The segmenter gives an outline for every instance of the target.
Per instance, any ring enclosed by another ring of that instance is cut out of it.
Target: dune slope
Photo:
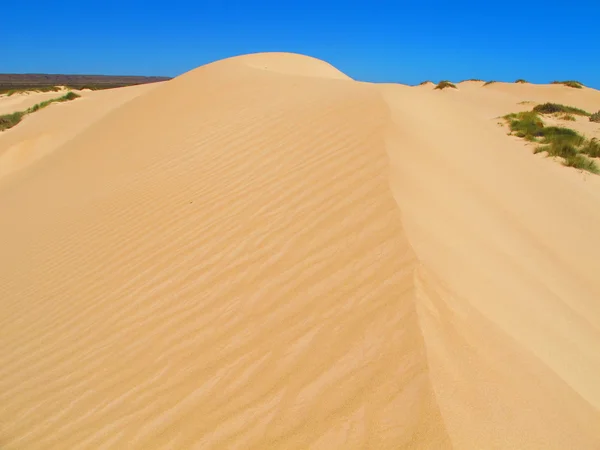
[[[460,102],[454,93],[357,83],[324,62],[297,55],[258,53],[209,64],[142,93],[100,115],[59,146],[0,181],[0,307],[0,445],[7,448],[297,448],[596,448],[600,443],[600,397],[593,375],[599,371],[600,285],[596,277],[599,215],[591,206],[598,200],[599,182],[528,153],[489,118],[510,105],[476,97]]]
[[[378,447],[414,443],[433,448],[443,447],[448,438],[431,389],[423,343],[416,316],[413,277],[415,258],[405,238],[386,174],[387,159],[381,130],[388,110],[374,88],[334,79],[297,76],[255,70],[241,64],[233,71],[228,63],[186,75],[128,103],[1,190],[3,248],[1,290],[3,301],[0,402],[4,405],[2,437],[8,446],[51,448],[79,447],[188,448],[197,445],[234,448]]]
[[[7,177],[36,162],[60,147],[85,129],[101,119],[105,115],[132,99],[157,87],[159,83],[142,85],[101,91],[77,91],[81,97],[71,102],[55,103],[44,109],[25,116],[21,122],[11,129],[0,132],[0,179]],[[24,98],[34,98],[30,106],[41,101],[40,97],[49,93],[34,93]],[[51,96],[45,100],[59,97],[65,93],[59,93],[53,92]],[[16,108],[7,111],[14,112],[20,109]],[[22,94],[15,94],[11,98]]]

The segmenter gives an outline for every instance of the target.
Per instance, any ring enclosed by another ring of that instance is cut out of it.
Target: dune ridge
[[[478,96],[461,90],[462,101],[443,92],[355,82],[325,62],[293,54],[254,54],[212,63],[157,86],[129,88],[127,102],[95,93],[105,106],[77,111],[83,125],[64,141],[0,179],[1,219],[0,297],[4,313],[0,320],[0,441],[6,448],[558,448],[596,448],[600,443],[600,394],[593,380],[600,367],[599,283],[596,277],[599,215],[593,207],[600,192],[598,181],[531,155],[488,118],[517,102],[488,88]],[[41,130],[32,121],[19,132],[21,141]],[[0,135],[0,161],[15,144]],[[564,216],[544,228],[558,207]],[[524,189],[535,202],[535,210],[522,194]],[[593,101],[580,94],[576,106]],[[49,109],[46,120],[60,115]]]

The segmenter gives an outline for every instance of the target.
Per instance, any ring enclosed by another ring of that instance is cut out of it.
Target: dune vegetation
[[[485,82],[483,86],[485,86],[496,83],[498,81],[493,80],[489,80],[491,81],[487,81],[486,84]]]
[[[592,122],[600,123],[600,110],[590,115],[589,120]]]
[[[568,80],[566,81],[554,81],[550,84],[561,84],[570,87],[580,89],[584,86],[581,82],[572,80]]]
[[[590,157],[600,157],[600,145],[596,139],[587,139],[576,131],[565,127],[545,126],[536,108],[531,111],[509,114],[503,117],[508,122],[512,135],[540,144],[535,148],[534,153],[546,152],[550,156],[562,158],[564,165],[584,170],[589,172],[599,174],[600,170],[595,162]]]
[[[451,82],[446,80],[443,80],[439,82],[434,89],[441,90],[445,89],[446,88],[452,88],[457,89],[456,85]]]
[[[11,128],[16,125],[21,121],[24,114],[23,112],[17,112],[13,113],[0,116],[0,131],[2,131]]]
[[[542,114],[548,114],[563,113],[572,115],[591,116],[591,114],[584,110],[577,108],[560,104],[547,102],[543,104],[538,105],[533,108],[534,112]]]
[[[514,82],[520,84],[525,84],[529,82],[524,79],[518,79]]]
[[[53,103],[59,103],[73,100],[81,96],[71,91],[66,94],[58,98],[52,99],[36,104],[24,111],[20,111],[0,116],[0,132],[10,128],[11,128],[20,123],[24,116],[38,111],[48,106]]]

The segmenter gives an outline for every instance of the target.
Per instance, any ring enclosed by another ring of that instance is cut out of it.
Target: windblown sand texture
[[[498,124],[497,115],[531,108],[521,101],[553,101],[591,110],[600,109],[599,91],[555,86],[461,83],[456,90],[358,83],[322,61],[294,54],[256,54],[214,62],[165,83],[89,93],[72,102],[46,108],[0,136],[0,449],[404,449],[600,449],[600,176],[584,174],[535,154]]]

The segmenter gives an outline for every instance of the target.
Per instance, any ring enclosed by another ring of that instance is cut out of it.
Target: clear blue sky
[[[0,73],[53,73],[175,76],[203,64],[234,55],[264,51],[289,51],[307,54],[326,60],[354,78],[367,81],[386,81],[413,84],[425,80],[478,78],[511,81],[520,77],[535,82],[574,79],[600,89],[600,0],[560,1],[469,2],[413,1],[287,1],[211,1],[71,0],[47,1],[12,1],[0,23],[0,39],[4,43],[0,63]]]

